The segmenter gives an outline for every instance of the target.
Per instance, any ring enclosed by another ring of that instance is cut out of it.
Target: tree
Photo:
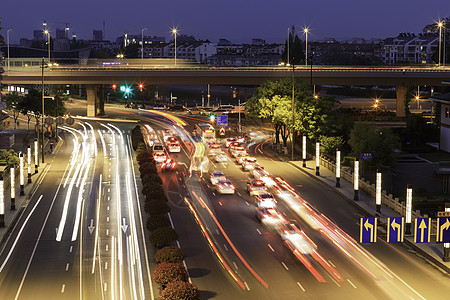
[[[66,112],[67,110],[63,101],[63,99],[62,95],[58,93],[54,96],[54,100],[52,100],[48,98],[45,99],[44,107],[45,111],[44,111],[46,115],[52,116],[54,117],[63,116]]]
[[[145,201],[144,210],[149,214],[165,214],[169,212],[170,212],[171,209],[166,202],[162,201],[155,200]]]
[[[19,157],[16,152],[12,149],[7,149],[9,150],[4,149],[0,149],[0,161],[3,161],[9,167],[15,166],[15,165],[19,164]]]
[[[17,107],[19,111],[23,114],[27,116],[27,129],[29,129],[29,124],[32,117],[36,117],[36,124],[38,125],[42,110],[42,93],[35,89],[31,89],[28,93],[23,99],[22,101],[18,103]]]
[[[173,281],[168,283],[165,289],[161,292],[160,296],[160,300],[200,300],[200,294],[197,287],[189,282],[181,281]]]
[[[155,183],[161,185],[163,183],[161,177],[157,174],[147,174],[142,177],[142,184],[145,185],[151,183]]]
[[[175,246],[167,246],[163,248],[158,250],[157,251],[155,255],[155,259],[157,263],[167,262],[174,263],[182,263],[186,256],[184,251],[180,248]]]
[[[13,114],[14,125],[14,129],[16,129],[17,120],[19,116],[20,111],[18,107],[19,107],[19,103],[23,100],[23,96],[21,96],[16,92],[12,92],[14,93],[7,94],[5,97],[5,102],[8,109],[12,110]]]
[[[153,275],[153,279],[156,283],[160,284],[164,287],[169,283],[173,281],[188,281],[188,276],[186,270],[182,264],[176,263],[164,262],[156,265]]]
[[[391,165],[396,161],[397,155],[393,150],[399,147],[400,144],[398,139],[389,128],[385,128],[381,129],[370,127],[366,124],[362,123],[356,123],[350,134],[349,144],[352,150],[352,154],[357,157],[362,153],[373,153],[371,164],[378,166]]]
[[[169,227],[163,227],[155,230],[151,232],[149,239],[156,246],[164,246],[169,244],[177,240],[178,239],[178,235],[176,231],[173,228]]]
[[[292,30],[289,34],[288,40],[289,38],[289,44],[287,39],[285,45],[285,50],[282,54],[282,60],[287,63],[288,62],[287,55],[287,51],[289,45],[289,62],[292,64],[298,65],[305,61],[304,60],[305,57],[304,52],[304,44],[295,32],[295,28],[296,27],[292,26]]]

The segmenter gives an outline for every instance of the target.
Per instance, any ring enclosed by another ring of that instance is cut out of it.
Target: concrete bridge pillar
[[[94,117],[98,115],[103,115],[104,113],[104,96],[103,85],[97,85],[94,84],[90,85],[86,85],[87,105],[87,116],[90,117]]]
[[[408,89],[408,87],[406,86],[396,86],[396,97],[397,95],[396,104],[396,116],[400,117],[404,117],[405,115],[405,103],[407,95]]]

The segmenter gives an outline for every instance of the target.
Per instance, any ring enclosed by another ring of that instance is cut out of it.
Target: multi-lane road
[[[249,151],[270,174],[282,177],[293,189],[278,198],[278,208],[286,220],[296,220],[304,232],[318,248],[314,253],[296,255],[284,245],[274,228],[257,222],[253,197],[246,194],[246,183],[250,173],[242,171],[232,159],[224,163],[215,163],[208,158],[208,171],[221,170],[237,186],[235,195],[219,195],[208,181],[208,175],[189,177],[190,161],[195,152],[195,143],[189,133],[191,126],[181,127],[177,119],[167,119],[165,115],[117,108],[111,112],[138,119],[154,128],[158,134],[164,129],[170,128],[182,141],[182,152],[173,155],[180,165],[177,171],[161,174],[171,207],[171,220],[180,237],[178,243],[187,253],[185,262],[191,281],[199,287],[202,298],[231,299],[295,299],[382,298],[437,299],[450,292],[449,275],[403,244],[387,244],[382,233],[374,245],[360,245],[355,241],[359,234],[359,218],[365,214],[348,203],[346,199],[284,162],[277,160],[273,152],[258,145],[268,139],[262,131],[255,135]],[[151,283],[154,249],[146,240],[143,224],[146,218],[141,212],[142,202],[138,198],[139,182],[136,177],[128,135],[136,123],[128,122],[111,124],[107,121],[78,120],[77,126],[63,129],[63,139],[55,155],[49,157],[47,172],[0,254],[0,287],[0,298],[5,299],[149,299],[157,296],[160,288]],[[188,123],[197,122],[194,118],[186,118]]]

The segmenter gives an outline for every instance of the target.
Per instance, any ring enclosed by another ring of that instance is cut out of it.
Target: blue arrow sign
[[[402,217],[391,217],[393,218],[388,218],[387,231],[387,241],[390,243],[396,243],[403,242],[404,234],[404,218]]]
[[[373,217],[362,217],[360,223],[360,243],[372,243],[376,242],[377,221],[377,218]]]
[[[431,230],[431,218],[416,218],[415,221],[414,239],[414,243],[428,243],[430,242]]]
[[[439,243],[450,243],[450,217],[438,217],[437,220],[437,233],[436,242]]]
[[[228,125],[228,115],[218,115],[217,118],[217,126],[220,127],[227,127]]]

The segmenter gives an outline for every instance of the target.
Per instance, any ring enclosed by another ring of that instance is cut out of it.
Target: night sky
[[[32,38],[32,30],[42,28],[42,20],[46,19],[52,33],[57,27],[64,28],[64,23],[70,23],[71,33],[75,32],[78,38],[92,39],[92,29],[102,29],[103,19],[106,23],[106,39],[114,40],[125,31],[131,34],[140,34],[142,28],[149,28],[144,34],[170,37],[170,27],[177,26],[181,33],[216,42],[220,38],[226,38],[236,43],[251,42],[251,38],[262,38],[269,42],[282,42],[286,36],[288,27],[295,25],[301,37],[300,29],[305,26],[309,26],[310,30],[309,40],[317,40],[326,37],[333,37],[340,41],[354,37],[372,38],[383,38],[396,36],[400,32],[420,32],[424,25],[432,23],[444,17],[450,16],[450,0],[323,0],[310,1],[292,0],[163,0],[155,1],[79,0],[73,1],[59,0],[27,1],[19,0],[4,0],[1,5],[0,12],[2,30],[1,34],[6,38],[5,28],[11,28],[10,37],[12,42],[18,42],[21,37]]]

